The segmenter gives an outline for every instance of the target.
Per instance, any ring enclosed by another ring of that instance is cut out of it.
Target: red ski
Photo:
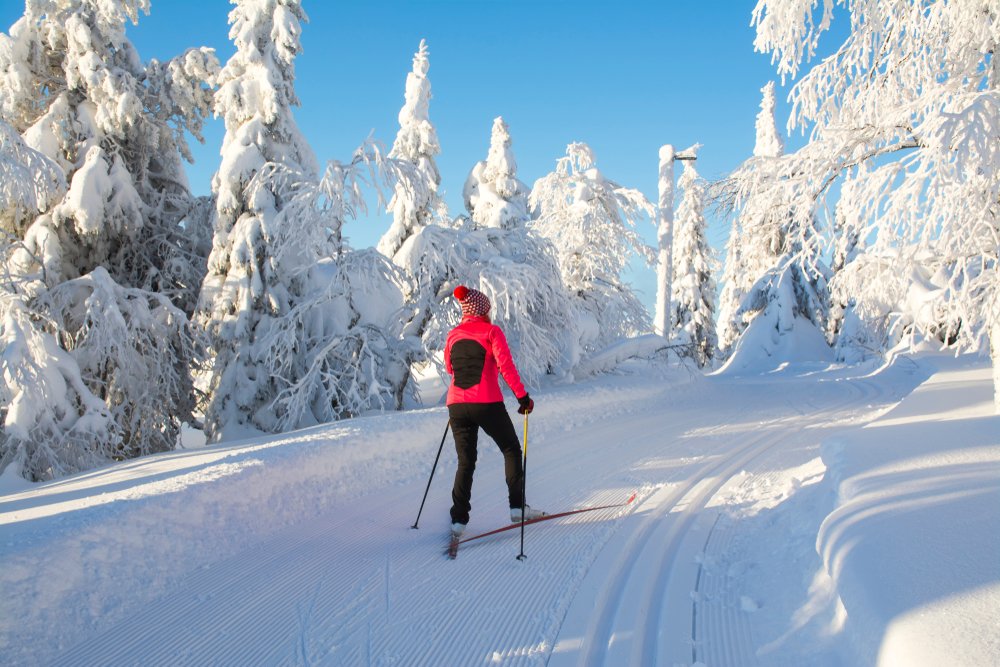
[[[524,521],[524,526],[582,513],[629,506],[635,499],[637,494],[633,493],[625,502],[600,506],[582,508],[554,514],[545,515],[541,517]],[[454,559],[457,555],[458,546],[465,543],[475,540],[507,531],[521,528],[522,522],[515,522],[503,527],[462,539],[451,541],[448,552],[449,557]]]

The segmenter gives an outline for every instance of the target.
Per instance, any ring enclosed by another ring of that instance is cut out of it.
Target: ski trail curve
[[[750,436],[738,432],[711,450],[717,455],[703,464],[687,466],[683,480],[663,488],[645,501],[622,528],[628,535],[612,560],[594,568],[594,581],[584,581],[563,623],[548,665],[687,664],[699,661],[698,584],[701,574],[700,555],[705,553],[719,514],[706,510],[707,504],[733,476],[772,450],[799,439],[806,428],[815,424],[817,406],[804,399],[805,411],[790,403],[793,414],[769,421]],[[726,665],[755,664],[748,629],[738,623],[722,624],[719,638]],[[867,399],[869,392],[851,382],[837,385],[835,394],[847,394],[818,407],[826,416]]]

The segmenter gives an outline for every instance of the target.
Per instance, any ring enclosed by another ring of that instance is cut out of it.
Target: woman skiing
[[[444,352],[445,368],[452,377],[446,400],[457,453],[458,462],[453,489],[453,505],[451,509],[452,533],[456,538],[465,530],[471,508],[471,490],[477,457],[477,441],[480,428],[496,442],[504,457],[511,521],[522,521],[522,507],[525,521],[545,514],[526,505],[522,496],[523,488],[522,450],[512,422],[504,405],[497,374],[501,374],[519,402],[518,414],[529,414],[535,405],[522,384],[503,331],[490,320],[490,302],[483,292],[460,285],[453,291],[462,308],[462,321],[448,335]]]

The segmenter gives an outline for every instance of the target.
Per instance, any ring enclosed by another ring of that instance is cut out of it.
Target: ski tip
[[[626,504],[630,504],[631,503],[635,500],[637,496],[637,492],[634,492],[629,498],[626,503]]]

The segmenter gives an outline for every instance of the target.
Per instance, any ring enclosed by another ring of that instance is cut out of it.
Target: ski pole
[[[430,475],[415,523],[410,527],[413,529],[418,529],[419,519],[423,509],[429,490],[443,447],[450,425],[450,419],[446,426]]]
[[[520,553],[517,557],[518,561],[526,559],[524,552],[524,540],[526,509],[526,475],[528,442],[528,412],[526,411],[524,415],[524,437],[523,435],[524,446],[522,476],[522,498],[520,538],[521,546]]]

